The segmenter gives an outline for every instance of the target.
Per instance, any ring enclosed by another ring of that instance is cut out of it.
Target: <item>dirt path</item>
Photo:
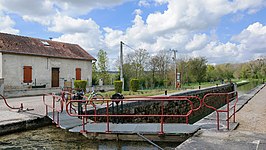
[[[265,87],[249,101],[236,115],[236,121],[239,122],[239,125],[237,129],[235,130],[240,131],[248,131],[260,133],[266,133],[266,87]]]

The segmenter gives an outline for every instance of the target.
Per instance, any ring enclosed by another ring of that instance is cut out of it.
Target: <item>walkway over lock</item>
[[[104,99],[104,103],[101,105],[92,103],[91,100],[66,100],[64,95],[69,93],[64,93],[60,96],[50,94],[43,96],[43,101],[46,107],[46,113],[48,117],[50,117],[57,126],[62,128],[67,129],[71,132],[79,132],[87,134],[93,133],[104,134],[142,134],[162,136],[176,136],[182,134],[193,134],[201,127],[198,125],[190,125],[188,120],[191,114],[199,110],[204,106],[213,109],[217,112],[217,129],[219,130],[219,112],[226,112],[227,129],[229,129],[229,122],[230,118],[235,116],[235,109],[237,101],[237,92],[208,94],[202,99],[196,96],[168,96],[146,97],[136,97],[126,98],[122,100],[124,104],[137,104],[144,105],[148,103],[156,103],[159,108],[158,113],[154,114],[137,114],[128,112],[118,113],[112,112],[113,107],[118,107],[122,104],[117,104],[122,99]],[[151,117],[156,118],[160,121],[149,123],[113,123],[116,118],[132,118],[132,120],[137,117],[142,118],[147,118]],[[223,100],[228,107],[222,111],[221,111],[209,105],[207,101],[206,102],[207,97],[216,97],[219,96],[223,96]],[[166,105],[172,102],[177,109],[173,112],[169,113],[166,109]],[[164,120],[170,117],[174,120],[178,120],[180,118],[184,118],[185,122],[169,123]],[[82,113],[77,112],[78,108],[73,105],[78,103],[82,104]],[[188,107],[183,111],[179,111],[177,106]],[[229,106],[231,100],[234,100],[233,106]],[[100,118],[101,122],[98,122]],[[197,106],[194,104],[197,103]],[[233,122],[235,122],[234,118]]]

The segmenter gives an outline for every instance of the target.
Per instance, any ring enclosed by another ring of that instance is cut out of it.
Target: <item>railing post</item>
[[[45,113],[47,117],[48,114],[48,105],[45,104],[45,110],[46,112]],[[45,94],[43,94],[43,102],[45,102]]]
[[[229,131],[229,116],[230,118],[229,113],[229,109],[230,111],[229,104],[229,94],[227,94],[227,128]]]
[[[55,119],[55,99],[54,95],[52,95],[53,97],[53,102],[52,106],[53,110],[52,113],[53,111],[53,123]]]
[[[84,116],[82,116],[82,129],[81,133],[86,133],[87,132],[85,128],[85,125]]]
[[[106,120],[107,124],[107,129],[106,133],[109,133],[110,132],[109,119],[109,102],[107,99],[106,105],[107,103],[106,110],[107,118],[106,116],[107,120],[107,122]]]
[[[217,130],[219,130],[219,113],[220,112],[216,111],[217,115]]]
[[[161,124],[160,129],[160,133],[158,134],[164,134],[163,128],[163,124],[164,116],[163,118],[164,112],[164,101],[162,98],[161,103],[161,117],[160,126]]]
[[[94,122],[96,123],[97,118],[96,120],[97,111],[96,109],[96,105],[95,103],[94,112]]]
[[[57,112],[57,127],[60,127],[59,122],[60,124],[59,112]]]

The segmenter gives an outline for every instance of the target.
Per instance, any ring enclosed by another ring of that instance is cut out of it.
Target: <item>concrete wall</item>
[[[3,78],[2,71],[3,73],[2,62],[3,64],[2,57],[2,53],[0,51],[0,78]]]
[[[82,80],[88,80],[91,84],[92,74],[92,61],[76,60],[68,59],[52,58],[36,56],[23,55],[7,54],[3,54],[2,57],[3,66],[2,67],[3,73],[3,77],[5,81],[5,90],[12,89],[21,89],[30,88],[31,85],[35,85],[35,78],[36,80],[36,85],[41,85],[45,84],[47,88],[51,88],[51,80],[52,68],[59,68],[59,77],[60,79],[59,82],[61,88],[64,84],[64,80],[71,81],[69,80],[75,79],[75,68],[81,68],[81,76]],[[32,83],[28,84],[23,82],[23,66],[32,66]]]
[[[4,79],[2,78],[0,78],[0,94],[3,95],[4,89]]]
[[[160,114],[161,107],[161,103],[155,102],[150,102],[146,101],[148,102],[143,102],[127,103],[123,105],[123,107],[119,106],[118,111],[119,114]],[[179,96],[192,95],[200,97],[198,98],[203,98],[205,94],[210,93],[224,93],[233,91],[234,84],[227,84],[221,86],[202,89],[200,90],[196,90],[185,92],[180,92],[179,94],[175,94],[175,96]],[[186,101],[177,101],[173,102],[164,102],[164,114],[186,114],[190,109],[190,104]],[[120,117],[118,122],[131,123],[142,122],[147,123],[151,123],[160,122],[160,117],[133,117],[135,118],[129,117]],[[203,106],[199,110],[192,113],[189,118],[189,123],[193,123],[204,117],[212,112],[213,110]],[[208,104],[217,108],[221,107],[226,103],[222,100],[226,97],[214,97],[216,98],[211,97],[211,98],[205,100]],[[164,121],[168,123],[174,123],[176,122],[181,123],[185,123],[185,118],[181,117],[177,118],[168,117],[164,117]],[[194,108],[198,107],[200,103],[197,99],[190,99],[193,103]],[[117,114],[117,108],[115,107],[114,109],[112,108],[109,109],[110,114]],[[105,114],[107,109],[103,109],[99,109],[97,113],[100,114]],[[106,117],[98,117],[99,121],[102,122],[106,121]],[[117,121],[114,116],[112,121]],[[87,114],[93,114],[94,112],[92,111]]]

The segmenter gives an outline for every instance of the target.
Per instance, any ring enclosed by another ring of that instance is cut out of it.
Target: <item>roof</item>
[[[19,54],[28,55],[42,56],[49,57],[64,58],[69,59],[90,60],[97,60],[77,44],[73,44],[60,42],[50,40],[46,40],[28,37],[9,34],[4,33],[0,33],[0,52],[5,53]]]

